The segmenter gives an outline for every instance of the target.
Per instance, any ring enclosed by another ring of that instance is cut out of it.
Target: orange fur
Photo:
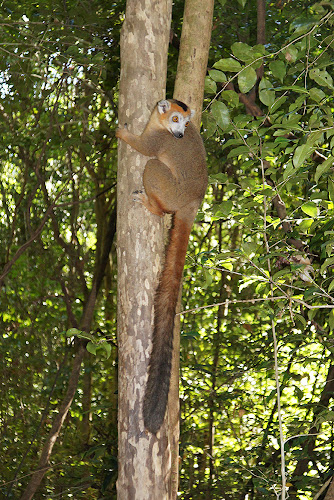
[[[170,232],[170,241],[167,249],[165,264],[155,296],[155,312],[153,338],[148,379],[145,393],[143,411],[145,427],[154,433],[158,431],[163,421],[168,399],[170,381],[175,311],[179,294],[191,225],[179,218],[177,212],[173,217],[173,225]]]
[[[170,240],[167,248],[165,264],[155,296],[154,327],[148,379],[144,399],[143,412],[145,428],[156,434],[162,424],[165,415],[169,392],[173,345],[173,336],[175,313],[190,232],[198,209],[204,196],[207,184],[207,173],[205,157],[205,151],[201,137],[190,121],[193,113],[183,102],[172,100],[162,100],[157,104],[141,136],[135,136],[126,129],[118,129],[116,135],[142,154],[151,157],[145,167],[143,178],[145,193],[141,192],[137,198],[149,211],[160,216],[166,213],[173,213],[173,223],[170,233]]]

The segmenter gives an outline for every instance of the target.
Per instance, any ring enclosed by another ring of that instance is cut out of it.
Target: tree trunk
[[[299,496],[298,491],[298,483],[305,472],[308,472],[309,464],[313,456],[318,434],[320,430],[317,424],[317,418],[320,412],[325,408],[327,408],[334,392],[334,364],[331,364],[328,371],[326,383],[321,393],[318,405],[314,409],[312,426],[309,431],[309,440],[304,444],[302,456],[298,461],[294,471],[288,480],[293,484],[289,489],[289,499],[293,500],[297,500]]]
[[[79,378],[81,365],[86,348],[81,345],[73,361],[73,365],[71,374],[69,378],[68,387],[66,394],[59,409],[59,411],[54,421],[50,432],[43,447],[38,466],[38,470],[32,474],[31,478],[20,500],[28,500],[32,499],[44,476],[48,469],[49,459],[58,436],[71,405],[76,392]]]
[[[158,498],[175,499],[177,494],[178,472],[179,402],[178,390],[179,370],[179,335],[175,335],[172,374],[167,417],[156,437],[145,432],[142,417],[142,403],[147,376],[153,320],[153,302],[159,274],[162,269],[163,242],[163,223],[141,206],[135,206],[131,198],[132,192],[142,188],[142,175],[147,159],[122,143],[119,150],[118,199],[118,304],[119,368],[119,475],[117,486],[119,498],[136,499]],[[171,7],[171,2],[164,0],[152,4],[141,0],[128,0],[125,19],[121,37],[121,75],[119,109],[119,122],[121,126],[127,122],[132,133],[140,134],[148,120],[155,103],[164,96]],[[196,124],[199,129],[211,30],[213,0],[207,1],[204,10],[202,1],[186,1],[176,86],[174,96],[190,105],[197,113]],[[174,330],[179,333],[179,319]]]
[[[176,498],[176,490],[173,486],[173,472],[177,459],[173,434],[178,431],[178,422],[170,422],[168,415],[157,436],[145,432],[142,414],[142,405],[148,370],[153,320],[153,305],[154,295],[162,265],[162,256],[164,252],[163,221],[132,200],[132,192],[142,188],[142,175],[147,159],[123,143],[119,143],[117,236],[118,240],[118,311],[119,385],[119,452],[118,456],[119,472],[117,483],[118,498],[132,500],[153,498],[166,499]],[[157,101],[165,97],[168,43],[169,39],[172,0],[162,0],[151,2],[144,0],[127,0],[125,19],[121,34],[121,70],[119,104],[119,122],[122,126],[127,122],[131,132],[141,134]]]
[[[204,92],[204,84],[207,67],[212,27],[214,0],[185,0],[184,14],[177,71],[173,97],[186,103],[191,109],[195,110],[196,113],[192,121],[198,129],[200,128],[202,107]]]
[[[204,84],[207,67],[209,50],[211,37],[214,0],[185,0],[184,14],[177,71],[173,97],[186,103],[189,107],[195,111],[195,115],[192,121],[199,131],[201,122],[201,116],[204,93]],[[178,397],[179,386],[180,316],[177,316],[174,329],[174,346],[171,378],[170,401],[172,401],[174,406],[170,405],[169,409],[170,413],[174,411],[174,416],[179,413],[179,395]],[[181,292],[180,290],[179,305],[181,302]]]
[[[73,359],[72,370],[69,379],[66,393],[55,418],[51,429],[45,441],[40,457],[37,470],[33,473],[27,486],[21,497],[21,500],[30,500],[32,499],[49,467],[49,460],[54,446],[56,442],[77,390],[80,374],[81,367],[86,351],[85,344],[79,340],[77,351]],[[83,331],[89,332],[92,324],[98,289],[97,282],[102,283],[99,277],[103,275],[104,270],[101,266],[106,266],[106,260],[100,265],[96,272],[90,293],[85,305],[80,326]],[[114,232],[110,231],[111,242],[113,240]],[[106,248],[109,248],[109,241]]]
[[[82,388],[83,393],[82,396],[82,413],[83,413],[81,425],[81,430],[80,437],[83,448],[87,447],[89,445],[91,429],[92,412],[91,411],[92,389],[92,365],[89,353],[86,351],[84,358],[84,368]]]
[[[334,482],[333,479],[329,487],[324,500],[334,500]]]

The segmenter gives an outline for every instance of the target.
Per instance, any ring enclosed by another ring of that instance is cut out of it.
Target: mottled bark
[[[329,487],[324,500],[334,500],[334,482],[333,479]]]
[[[204,84],[208,61],[208,57],[211,37],[214,0],[186,0],[185,4],[177,72],[173,97],[182,101],[191,107],[195,111],[195,115],[192,121],[198,129],[200,129],[202,108],[204,93]],[[174,337],[173,365],[171,379],[170,399],[175,404],[169,408],[171,421],[176,420],[179,412],[178,396],[179,380],[179,361],[180,339],[180,320],[178,315],[175,325]],[[180,295],[179,304],[181,301],[181,291]]]
[[[198,129],[200,128],[202,107],[204,92],[204,84],[207,67],[212,27],[214,0],[185,0],[184,14],[176,79],[174,90],[174,98],[183,101],[193,109],[196,113],[192,121]]]
[[[119,143],[117,238],[118,239],[118,288],[119,408],[118,418],[119,422],[119,474],[117,484],[118,498],[131,500],[152,498],[167,499],[175,498],[172,472],[178,457],[172,449],[173,435],[173,425],[178,429],[178,422],[170,423],[168,413],[157,437],[145,431],[142,416],[142,405],[148,369],[153,321],[153,306],[154,294],[163,262],[164,248],[164,221],[133,201],[132,192],[142,188],[142,175],[147,159],[123,143]],[[157,101],[165,96],[168,47],[172,4],[171,0],[150,1],[146,0],[128,0],[121,36],[121,71],[119,105],[119,124],[127,123],[130,131],[138,134],[142,132]]]

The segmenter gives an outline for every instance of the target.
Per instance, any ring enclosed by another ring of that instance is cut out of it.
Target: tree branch
[[[35,240],[39,237],[47,221],[49,216],[52,212],[57,200],[58,200],[63,193],[64,190],[66,186],[66,184],[63,189],[59,192],[54,201],[50,205],[47,209],[41,222],[37,229],[32,233],[30,237],[16,252],[9,262],[7,262],[3,269],[2,273],[0,276],[0,286],[2,285],[4,278],[9,274],[10,270],[14,264],[25,251],[33,242]]]
[[[295,469],[289,481],[294,485],[289,488],[289,498],[292,500],[297,500],[298,486],[298,482],[301,476],[308,470],[308,466],[316,443],[317,436],[319,432],[319,428],[317,424],[317,418],[321,411],[328,407],[330,399],[333,397],[334,391],[334,364],[331,364],[328,371],[325,387],[322,392],[318,403],[314,411],[312,424],[308,434],[309,436],[307,445],[303,447],[304,452],[303,457],[298,461]]]
[[[53,424],[50,432],[42,450],[38,466],[38,470],[34,472],[20,500],[31,500],[42,480],[47,469],[50,456],[64,421],[68,413],[77,389],[82,361],[86,351],[84,346],[81,344],[73,361],[72,371],[70,375],[67,391]]]

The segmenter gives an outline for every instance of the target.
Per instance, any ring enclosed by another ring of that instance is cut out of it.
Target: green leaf
[[[221,71],[217,70],[210,70],[209,73],[210,78],[216,82],[226,82],[227,80],[226,74]]]
[[[310,78],[314,80],[317,83],[322,86],[326,86],[332,90],[334,89],[333,84],[333,80],[330,74],[325,70],[321,70],[318,68],[314,68],[310,70],[309,74]]]
[[[320,425],[325,422],[334,422],[334,411],[332,410],[326,409],[322,411],[317,417],[315,424],[317,428],[320,428]],[[332,315],[333,311],[332,310],[330,314]]]
[[[206,76],[205,79],[204,91],[209,94],[216,94],[217,90],[217,86],[215,81],[214,81],[208,76]]]
[[[233,202],[230,200],[226,200],[228,201],[224,201],[219,204],[219,211],[225,216],[229,215],[229,214],[231,211],[233,206]]]
[[[283,61],[279,60],[275,61],[270,62],[269,67],[272,72],[273,76],[283,82],[284,78],[286,74],[286,67]]]
[[[313,218],[316,218],[318,214],[318,210],[317,206],[314,202],[308,201],[310,202],[307,202],[302,205],[301,206],[301,210],[306,214]]]
[[[292,90],[295,92],[303,94],[309,94],[309,90],[307,90],[303,87],[295,85],[291,85],[293,86],[284,86],[276,87],[276,91],[279,91]]]
[[[306,327],[306,322],[305,318],[301,314],[295,313],[294,316],[295,319],[298,319],[303,326],[304,327]]]
[[[325,260],[321,266],[320,271],[322,275],[327,268],[328,267],[330,267],[334,265],[334,256],[326,259]]]
[[[239,72],[242,68],[241,64],[237,61],[235,59],[229,58],[225,58],[227,59],[221,59],[214,64],[213,67],[217,69],[222,71]]]
[[[87,346],[86,347],[87,351],[92,354],[95,355],[96,355],[97,349],[97,344],[92,342],[88,342]]]
[[[221,93],[220,98],[226,102],[231,106],[229,107],[237,107],[239,104],[239,97],[237,93],[235,91],[231,90],[226,90]]]
[[[218,173],[216,174],[210,175],[210,183],[214,183],[218,182],[219,183],[224,184],[227,182],[228,178],[227,174],[223,173]]]
[[[238,0],[239,5],[243,8],[244,8],[247,2],[247,0]]]
[[[204,288],[208,288],[212,283],[212,277],[208,269],[203,268],[203,272],[204,284],[202,281],[202,287]]]
[[[248,67],[248,68],[243,69],[239,75],[238,76],[238,80],[239,88],[242,93],[246,93],[250,91],[254,86],[256,82],[257,78],[256,72],[255,71],[252,67]]]
[[[293,163],[296,168],[302,165],[306,159],[310,157],[313,150],[313,147],[306,143],[296,148],[295,151],[293,159]]]
[[[226,130],[227,128],[230,124],[230,120],[229,111],[226,105],[220,101],[215,101],[212,105],[211,110],[212,114],[215,119],[217,124],[222,130]]]
[[[111,344],[109,342],[105,341],[98,346],[101,348],[105,351],[105,358],[108,360],[111,354]]]
[[[214,118],[211,113],[212,112],[204,112],[202,116],[202,120],[203,128],[207,137],[209,137],[213,135],[216,130],[217,127],[216,122]]]
[[[331,331],[333,331],[334,327],[334,310],[332,309],[329,314],[328,321]]]
[[[331,170],[331,169],[334,165],[334,158],[331,154],[324,162],[317,167],[315,175],[315,182],[318,182],[321,176],[325,173]]]
[[[257,247],[257,243],[253,241],[249,242],[245,242],[245,240],[242,244],[242,248],[246,255],[249,256],[254,253],[256,253]]]
[[[266,105],[267,106],[271,106],[274,104],[275,100],[275,91],[271,88],[273,87],[271,83],[268,79],[264,78],[260,81],[259,88],[259,97],[262,103]]]
[[[222,151],[227,148],[230,148],[231,146],[240,145],[244,144],[242,140],[240,139],[229,139],[222,145],[221,150]]]
[[[94,335],[93,335],[88,332],[82,331],[75,328],[71,328],[66,332],[66,336],[76,336],[83,339],[89,340],[93,342],[95,342],[95,338]]]
[[[241,145],[241,146],[234,148],[230,151],[227,157],[227,158],[231,158],[236,157],[245,153],[248,154],[250,153],[250,148],[246,145]]]
[[[329,294],[334,288],[334,279],[330,282],[327,292],[328,291]]]
[[[329,196],[330,200],[334,203],[334,182],[332,178],[330,176],[328,179],[328,188]]]
[[[281,107],[286,101],[288,98],[288,97],[283,95],[276,99],[275,101],[271,107],[270,108],[270,114],[275,113],[275,111]]]
[[[252,47],[245,43],[241,42],[236,42],[232,44],[231,49],[233,53],[236,57],[242,61],[247,62],[254,60],[257,57]],[[261,54],[258,55],[261,56]]]
[[[71,328],[66,331],[66,336],[76,336],[82,332],[83,331],[76,329],[78,328]]]
[[[326,99],[326,95],[321,89],[314,87],[309,90],[309,92],[310,98],[316,102],[321,102],[325,97]]]
[[[298,55],[298,51],[295,46],[290,46],[283,51],[285,58],[289,63],[294,63],[297,59]]]

